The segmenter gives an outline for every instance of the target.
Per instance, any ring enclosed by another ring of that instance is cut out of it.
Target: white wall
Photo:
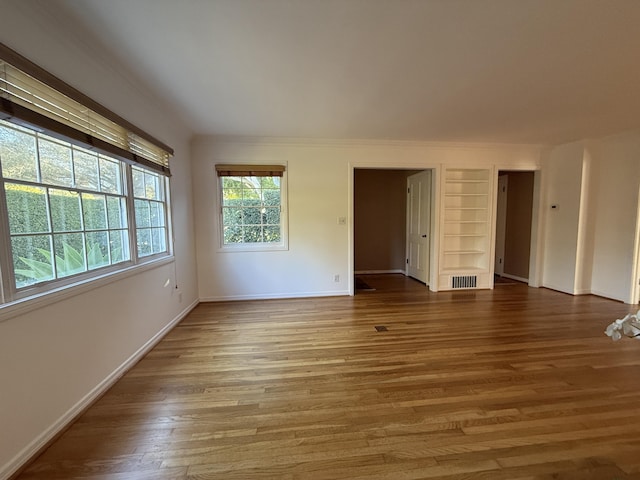
[[[201,301],[211,300],[338,295],[345,295],[350,292],[352,272],[352,171],[353,167],[410,168],[415,169],[434,168],[437,173],[443,163],[458,166],[493,166],[498,164],[529,170],[539,168],[540,150],[536,147],[430,145],[406,142],[384,143],[362,142],[333,142],[219,138],[202,136],[195,139],[192,145],[198,267],[198,280]],[[286,163],[288,179],[289,227],[289,250],[274,252],[219,252],[218,182],[214,170],[215,163]],[[348,217],[348,226],[338,225],[337,219],[342,216]],[[334,275],[340,275],[340,282],[334,283]]]
[[[640,132],[630,132],[609,137],[577,142],[554,147],[543,163],[545,201],[541,204],[546,216],[544,251],[543,286],[573,294],[591,293],[634,304],[633,292],[635,284],[634,274],[639,191],[640,183]],[[556,211],[551,209],[552,204],[558,204]]]
[[[553,148],[543,164],[544,178],[544,199],[542,203],[542,212],[545,219],[544,259],[543,266],[542,285],[553,289],[572,294],[576,293],[576,266],[578,251],[578,239],[580,208],[582,189],[583,162],[584,146],[581,141]],[[552,209],[553,204],[558,208]]]
[[[132,78],[126,75],[126,70],[87,37],[54,8],[48,8],[46,2],[4,2],[0,7],[0,41],[32,60],[174,148],[172,190],[174,231],[176,236],[175,261],[146,270],[49,305],[8,319],[0,317],[0,441],[0,478],[5,478],[25,461],[81,408],[114,379],[138,353],[197,302],[190,167],[189,132],[175,121],[176,117]],[[176,283],[182,292],[182,303],[175,290]],[[169,286],[163,287],[168,278]]]
[[[630,298],[632,286],[632,272],[634,265],[634,248],[640,179],[640,133],[636,132],[601,139],[590,144],[590,154],[592,161],[591,189],[596,199],[590,218],[594,225],[593,258],[591,289],[595,294],[628,302],[634,301]]]

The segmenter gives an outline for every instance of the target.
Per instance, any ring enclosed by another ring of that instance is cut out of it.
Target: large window
[[[8,218],[13,270],[16,288],[66,277],[130,260],[126,200],[123,184],[124,166],[122,162],[0,120],[0,161]]]
[[[270,248],[286,248],[286,217],[284,209],[286,189],[284,188],[284,166],[232,165],[217,165],[216,169],[220,180],[221,204],[221,243],[223,249]]]
[[[0,298],[5,303],[45,292],[170,255],[168,180],[169,174],[168,159],[171,149],[6,47],[0,43]]]
[[[131,264],[133,259],[168,253],[168,238],[165,176],[140,167],[130,166],[119,160],[4,121],[0,121],[0,163],[11,250],[11,272],[16,293],[27,287],[43,284],[116,265]],[[131,175],[133,192],[127,193],[127,179]],[[133,204],[134,216],[130,215],[129,204]]]

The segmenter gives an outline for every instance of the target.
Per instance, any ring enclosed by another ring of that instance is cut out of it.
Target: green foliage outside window
[[[277,243],[282,240],[281,223],[281,178],[276,176],[254,177],[222,177],[222,204],[224,244],[269,243]]]
[[[126,211],[123,197],[77,192],[7,182],[5,186],[11,235],[14,270],[17,288],[41,282],[64,277],[129,260]]]

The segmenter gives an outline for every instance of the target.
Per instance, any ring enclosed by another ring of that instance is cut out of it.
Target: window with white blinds
[[[172,149],[0,43],[0,305],[0,314],[7,312],[12,304],[69,288],[75,288],[108,275],[171,256],[171,236],[169,181],[169,158],[173,153]]]
[[[169,158],[173,153],[172,149],[128,122],[59,79],[55,77],[4,45],[0,44],[0,115],[3,119],[41,128],[51,134],[63,136],[67,139],[118,157],[126,162],[140,165],[170,176]]]

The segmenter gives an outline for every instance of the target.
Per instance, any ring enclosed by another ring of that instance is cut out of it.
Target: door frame
[[[428,287],[430,291],[437,292],[438,286],[435,275],[439,267],[439,235],[434,234],[440,213],[440,184],[441,164],[421,161],[399,161],[396,157],[383,161],[371,161],[365,160],[348,163],[348,201],[349,219],[348,224],[349,228],[348,233],[349,248],[348,255],[348,274],[350,279],[354,277],[354,262],[355,258],[354,251],[354,169],[404,170],[431,170],[431,215],[430,222],[431,240],[429,248],[430,270]],[[354,282],[349,281],[349,296],[355,295],[355,289]]]
[[[501,276],[504,274],[504,258],[505,252],[507,209],[507,202],[508,176],[498,174],[497,187],[496,231],[495,240],[494,273]],[[504,195],[501,196],[501,190],[503,190]],[[498,263],[499,257],[501,261]]]
[[[529,271],[528,286],[537,288],[542,286],[542,281],[544,254],[545,223],[546,219],[542,209],[545,196],[545,182],[542,168],[521,167],[517,165],[503,165],[499,164],[495,166],[495,183],[497,187],[499,172],[529,172],[533,173],[533,187],[531,232],[529,262]],[[494,221],[493,225],[492,244],[493,266],[495,262],[496,250],[495,252],[497,223]],[[494,195],[493,218],[497,217],[498,190],[496,186]]]

